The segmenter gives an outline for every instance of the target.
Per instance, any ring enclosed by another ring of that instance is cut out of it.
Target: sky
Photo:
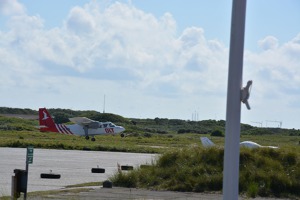
[[[23,0],[0,0],[0,107],[27,108],[36,110],[40,107],[53,108],[63,108],[77,110],[93,110],[121,115],[130,118],[162,118],[192,120],[224,120],[226,115],[228,68],[232,1],[224,0],[185,0],[153,0],[149,1],[137,0],[116,1],[110,0],[57,0],[45,1]],[[253,80],[249,101],[252,110],[248,110],[242,103],[241,122],[254,126],[291,128],[300,129],[299,115],[300,111],[300,0],[247,0],[247,6],[243,74],[243,85],[245,86],[248,80]]]

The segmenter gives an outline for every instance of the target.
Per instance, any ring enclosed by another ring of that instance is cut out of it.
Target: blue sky
[[[126,117],[149,118],[161,117],[191,120],[193,113],[197,112],[199,120],[210,119],[224,119],[225,115],[231,11],[232,2],[215,0],[183,1],[175,0],[157,1],[120,1],[54,0],[50,1],[16,0],[0,0],[0,54],[1,82],[0,91],[3,97],[0,101],[1,106],[28,108],[36,109],[40,107],[103,110],[103,97],[106,96],[106,111],[122,115]],[[279,123],[270,121],[282,121],[282,127],[293,128],[300,128],[297,116],[300,110],[300,91],[298,87],[300,80],[300,25],[300,0],[248,0],[247,6],[244,66],[244,86],[249,79],[254,80],[250,99],[251,111],[247,111],[242,104],[242,123],[277,127]]]

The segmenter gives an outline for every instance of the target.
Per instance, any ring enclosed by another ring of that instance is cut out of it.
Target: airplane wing
[[[91,124],[91,123],[95,122],[95,121],[85,117],[75,117],[73,118],[69,118],[70,121],[74,123],[78,124],[82,126]]]

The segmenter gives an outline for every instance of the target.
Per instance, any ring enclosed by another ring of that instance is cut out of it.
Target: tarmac
[[[71,199],[76,200],[118,200],[122,199],[123,200],[197,200],[222,200],[222,193],[203,193],[183,192],[161,191],[156,191],[143,189],[131,188],[122,188],[118,187],[108,188],[99,187],[93,188],[89,188],[89,190],[84,190],[81,192],[76,193],[69,190],[59,192],[55,194],[50,194],[33,197],[27,199],[38,200],[52,199],[61,200]],[[257,197],[256,200],[280,200],[277,198],[267,198]],[[254,199],[252,198],[239,196],[239,200]],[[282,200],[288,200],[286,199],[279,199]]]
[[[34,150],[33,163],[29,165],[28,192],[42,191],[59,190],[65,188],[66,186],[92,182],[101,182],[108,179],[116,173],[118,169],[118,163],[122,166],[131,166],[136,168],[143,164],[151,163],[155,159],[157,155],[153,154],[128,153],[118,152],[87,151],[71,150],[38,149],[36,147]],[[25,169],[26,157],[26,148],[6,148],[0,147],[0,196],[6,196],[11,194],[11,177],[14,176],[14,169]],[[61,174],[61,179],[45,179],[40,177],[40,175],[46,173]],[[91,172],[93,168],[99,168],[105,169],[105,173],[93,173]]]

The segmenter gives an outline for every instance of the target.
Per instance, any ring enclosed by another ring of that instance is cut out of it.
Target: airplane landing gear
[[[88,126],[86,125],[82,128],[84,129],[85,137],[86,140],[89,140],[88,130]]]
[[[95,142],[93,141],[97,140],[93,137],[92,139],[91,137],[91,141]]]
[[[126,134],[122,133],[120,135],[122,138],[126,136],[124,135]]]

